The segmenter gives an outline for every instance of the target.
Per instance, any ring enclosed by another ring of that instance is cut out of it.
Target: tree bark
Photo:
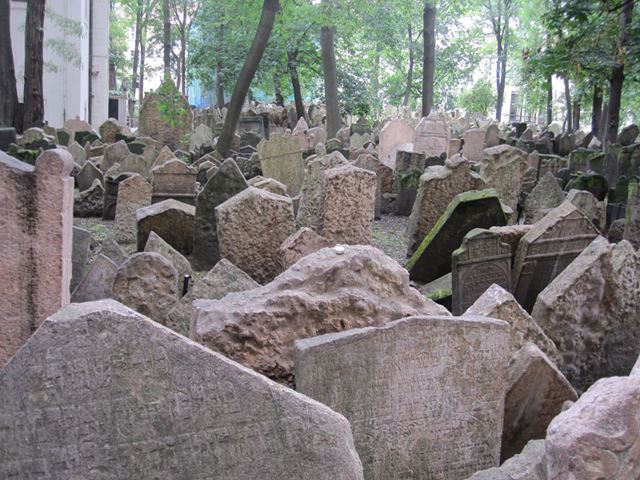
[[[333,28],[326,26],[321,27],[321,49],[323,66],[326,112],[326,119],[327,139],[335,138],[337,132],[340,128],[342,123],[340,113],[337,85],[337,71],[334,48],[334,32]]]
[[[619,33],[616,52],[616,62],[612,70],[610,81],[609,103],[607,140],[606,144],[609,145],[617,142],[620,117],[620,110],[623,84],[625,78],[624,73],[625,51],[628,40],[628,32],[632,17],[634,5],[634,0],[628,0],[623,6],[619,18]]]
[[[510,36],[510,32],[508,24],[509,19],[505,18],[504,34],[501,39],[502,41],[498,49],[498,57],[497,68],[499,68],[497,80],[497,90],[496,113],[496,120],[501,121],[502,111],[504,103],[504,94],[506,82],[506,71],[508,56],[508,51]]]
[[[601,118],[603,99],[603,93],[602,86],[599,82],[594,82],[593,91],[592,104],[591,127],[591,132],[594,137],[601,139]]]
[[[409,40],[409,62],[407,76],[406,88],[402,102],[402,106],[406,107],[409,103],[413,81],[414,65],[414,50],[412,32],[412,27],[410,22],[407,27],[408,36]]]
[[[21,131],[16,124],[18,103],[16,80],[11,38],[10,31],[10,0],[0,0],[0,93],[0,127],[16,127],[16,129]]]
[[[169,0],[163,0],[163,57],[164,75],[165,79],[170,77],[171,51],[171,26],[170,17]]]
[[[43,122],[44,118],[43,83],[43,41],[45,6],[45,0],[28,0],[27,7],[25,30],[25,72],[24,95],[24,116],[23,125],[26,129],[37,123]]]
[[[279,73],[274,73],[273,77],[274,87],[275,102],[277,106],[285,107],[284,106],[284,98],[281,91],[281,78]]]
[[[146,38],[142,42],[141,40],[140,51],[140,62],[139,85],[139,105],[141,108],[144,98],[144,84],[145,74],[146,46]],[[146,37],[146,32],[145,33],[144,37]]]
[[[297,118],[299,119],[305,116],[305,111],[299,78],[297,68],[297,56],[298,52],[297,49],[289,49],[287,53],[288,61],[288,66],[294,97]]]
[[[137,85],[138,73],[139,61],[139,57],[141,38],[142,20],[143,12],[144,0],[138,0],[136,16],[135,34],[134,41],[134,48],[133,63],[131,83],[131,89],[135,96],[135,92]]]
[[[222,77],[221,73],[222,67],[222,62],[220,53],[218,53],[216,60],[216,89],[217,105],[219,109],[223,109],[225,104],[224,99],[224,89],[222,81]],[[224,12],[222,14],[221,22],[219,28],[219,41],[221,45],[224,40]]]
[[[549,125],[553,122],[553,93],[552,78],[550,74],[547,79],[547,89],[546,112],[546,124]]]
[[[429,115],[433,107],[434,97],[435,50],[435,30],[436,8],[429,0],[425,0],[423,14],[423,36],[424,42],[423,65],[422,100],[422,116],[425,117]]]
[[[217,150],[224,158],[228,154],[236,129],[244,101],[262,57],[267,45],[274,23],[276,15],[279,9],[279,0],[264,0],[260,21],[254,39],[239,75],[234,90],[229,106],[222,131],[217,146]]]
[[[567,76],[563,77],[565,96],[566,118],[566,132],[573,132],[572,123],[572,117],[571,96],[569,82]]]
[[[581,99],[579,96],[573,100],[573,116],[572,125],[574,133],[580,129],[581,104]]]

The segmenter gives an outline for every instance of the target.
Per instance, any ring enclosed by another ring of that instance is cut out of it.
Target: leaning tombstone
[[[113,297],[113,285],[116,275],[118,267],[113,261],[100,252],[91,266],[71,295],[71,302],[78,303],[99,300]]]
[[[93,241],[90,231],[79,227],[74,226],[72,232],[72,240],[71,261],[72,267],[70,285],[70,291],[73,291],[83,278],[85,274],[87,264]]]
[[[264,140],[257,145],[261,168],[264,176],[272,178],[286,185],[288,193],[292,196],[296,196],[301,188],[304,174],[304,165],[301,151],[298,140],[289,136],[274,135],[268,140]]]
[[[563,191],[552,173],[548,172],[540,179],[538,183],[527,197],[524,204],[524,209],[525,223],[530,224],[536,223],[546,215],[553,209],[559,206],[565,199]]]
[[[151,173],[153,190],[152,203],[157,203],[167,199],[174,199],[190,205],[195,205],[197,171],[191,168],[178,159],[170,160],[159,166],[152,169]]]
[[[417,126],[414,133],[414,151],[423,153],[428,157],[435,156],[439,156],[448,152],[448,145],[450,134],[449,128],[444,119],[433,111],[428,117],[423,117]]]
[[[343,417],[323,405],[267,379],[181,336],[112,300],[70,305],[49,318],[25,346],[0,373],[0,401],[4,408],[0,420],[0,478],[28,479],[47,474],[50,478],[195,479],[213,478],[279,480],[286,478],[307,479],[362,480],[362,466],[353,445],[349,424]],[[38,395],[34,394],[34,385],[38,385]]]
[[[403,144],[407,144],[413,142],[413,128],[402,119],[394,119],[384,125],[379,136],[379,156],[382,163],[388,166],[394,165],[395,160],[395,154],[394,147]]]
[[[145,207],[151,204],[152,192],[152,187],[140,174],[134,174],[123,179],[118,185],[117,198],[115,209],[115,224],[114,228],[116,241],[125,242],[134,242],[137,238],[137,228],[136,213],[138,209]]]
[[[193,247],[193,237],[192,233],[194,227],[195,207],[173,199],[169,199],[146,207],[141,208],[136,211],[137,231],[137,251],[143,251],[149,235],[153,231],[180,253],[186,255],[191,254]]]

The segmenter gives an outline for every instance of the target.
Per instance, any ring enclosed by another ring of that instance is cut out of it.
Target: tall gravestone
[[[264,140],[258,144],[257,148],[260,159],[261,168],[264,176],[272,178],[286,185],[289,193],[292,197],[296,196],[301,188],[304,175],[304,166],[301,149],[298,140],[293,137],[287,137],[279,135],[273,135],[270,140]]]
[[[137,243],[138,251],[143,251],[149,235],[153,231],[179,252],[186,255],[191,254],[193,247],[193,238],[192,234],[194,226],[195,208],[192,206],[173,199],[169,199],[149,206],[141,208],[136,211],[137,231]]]
[[[137,210],[150,205],[152,200],[152,187],[140,174],[135,174],[122,181],[118,186],[117,199],[115,210],[115,238],[121,242],[134,242],[137,238],[137,225],[136,214]]]
[[[12,356],[47,317],[70,301],[70,282],[72,274],[73,180],[69,175],[73,167],[72,155],[65,151],[56,149],[44,151],[37,159],[34,167],[0,152],[0,243],[3,247],[0,251],[0,339],[0,367]]]
[[[414,133],[413,149],[417,152],[423,153],[428,157],[435,156],[439,156],[448,152],[450,132],[445,120],[441,116],[433,112],[427,117],[423,117],[417,126]]]
[[[409,317],[378,327],[370,327],[295,341],[295,365],[297,389],[344,415],[351,423],[356,448],[362,460],[365,478],[372,480],[399,478],[439,480],[462,480],[479,470],[499,465],[509,333],[506,322],[480,317]]]
[[[152,169],[151,173],[152,177],[153,194],[152,203],[156,203],[171,198],[191,205],[195,205],[197,171],[191,168],[179,159],[170,160],[159,166]]]
[[[362,480],[362,467],[354,448],[348,422],[330,409],[198,345],[112,300],[68,305],[50,318],[0,374],[0,400],[4,408],[0,420],[0,478],[98,479],[206,479],[213,478],[279,480],[286,478],[313,480]]]
[[[199,270],[207,270],[213,267],[220,258],[215,212],[216,207],[248,187],[247,182],[233,159],[227,159],[217,171],[209,180],[197,197],[194,224],[193,257],[194,267]]]
[[[396,157],[396,148],[400,145],[409,144],[413,142],[414,129],[408,123],[401,119],[394,119],[384,125],[379,135],[379,155],[380,161],[391,168],[394,168]]]
[[[452,254],[452,311],[454,315],[460,315],[478,299],[491,285],[495,284],[509,291],[511,283],[511,250],[510,246],[501,242],[500,235],[489,230],[475,229],[466,234],[459,249],[455,250]]]

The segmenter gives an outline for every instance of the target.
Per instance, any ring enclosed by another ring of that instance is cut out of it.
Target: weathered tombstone
[[[72,156],[75,163],[83,167],[87,159],[87,153],[85,149],[81,145],[74,141],[67,149]]]
[[[375,218],[377,219],[381,217],[382,197],[383,193],[388,193],[391,191],[393,180],[393,172],[390,168],[380,161],[373,154],[360,154],[356,160],[352,162],[353,166],[374,172],[376,173],[375,213]]]
[[[197,172],[179,160],[175,159],[165,162],[163,165],[156,167],[151,171],[153,191],[152,203],[157,203],[169,199],[174,199],[187,204],[194,205],[196,193],[196,182]]]
[[[191,254],[193,247],[193,237],[192,233],[194,227],[195,207],[173,199],[169,199],[146,207],[141,208],[136,211],[137,231],[137,247],[139,252],[143,250],[151,231],[153,231],[179,252],[186,255]]]
[[[124,179],[119,183],[117,194],[117,200],[115,208],[115,223],[114,230],[116,239],[121,242],[133,242],[137,240],[137,226],[136,213],[138,209],[151,205],[152,187],[140,174],[135,174]]]
[[[511,250],[509,245],[502,243],[499,234],[481,229],[473,229],[464,236],[460,248],[453,251],[451,259],[452,277],[452,313],[459,316],[470,306],[493,284],[509,290],[511,283]]]
[[[195,283],[189,290],[171,309],[166,316],[166,326],[183,335],[189,336],[191,321],[192,302],[197,299],[220,299],[229,293],[250,290],[260,286],[250,276],[225,259],[221,259],[207,274]]]
[[[259,143],[257,147],[260,158],[260,164],[264,176],[272,178],[282,183],[287,186],[287,190],[291,196],[296,196],[301,188],[304,175],[304,165],[300,148],[299,143],[295,138],[278,135],[273,135],[270,140],[265,140]]]
[[[563,191],[552,173],[548,172],[540,179],[538,183],[527,197],[525,201],[524,208],[525,223],[530,224],[536,223],[546,215],[553,209],[557,207],[564,202],[565,198]]]
[[[12,143],[16,143],[16,132],[15,128],[12,127],[8,128],[0,128],[0,150],[7,151]]]
[[[117,163],[123,162],[131,153],[127,145],[123,139],[117,142],[109,145],[105,147],[102,160],[101,167],[102,172],[106,173],[111,167]]]
[[[591,193],[600,201],[604,200],[609,190],[608,184],[605,178],[601,175],[591,171],[581,174],[572,176],[565,186],[566,191],[573,189],[587,191]]]
[[[160,237],[156,233],[152,231],[149,236],[145,245],[144,252],[153,252],[158,253],[170,261],[174,266],[178,274],[178,288],[181,289],[183,280],[185,276],[191,276],[192,270],[190,263],[186,258]]]
[[[394,148],[400,145],[408,144],[412,142],[414,133],[413,127],[401,119],[395,119],[385,124],[380,132],[379,137],[379,155],[380,161],[389,167],[394,169],[396,158],[396,154]]]
[[[486,184],[479,175],[471,171],[469,162],[460,157],[447,160],[444,166],[429,167],[421,177],[415,202],[411,213],[407,230],[409,239],[408,253],[412,254],[431,230],[456,195],[468,191],[484,189]]]
[[[122,264],[126,259],[127,257],[125,252],[119,244],[112,238],[108,238],[101,242],[100,249],[98,253],[104,255],[114,262],[118,266]]]
[[[465,158],[473,162],[479,162],[484,158],[485,142],[487,133],[485,129],[479,128],[467,130],[463,134],[463,145],[461,153]]]
[[[325,333],[381,324],[410,315],[448,315],[447,310],[425,298],[416,290],[410,287],[408,274],[397,262],[371,246],[346,246],[340,249],[325,248],[304,257],[268,284],[250,291],[228,295],[219,300],[198,300],[194,302],[193,319],[191,334],[193,339],[273,379],[293,385],[293,340]]]
[[[376,328],[370,327],[295,341],[295,362],[296,386],[299,391],[343,414],[351,423],[355,445],[363,465],[365,477],[372,480],[398,478],[444,480],[463,479],[479,470],[499,465],[506,377],[507,345],[510,338],[506,322],[479,317],[409,317]]]
[[[435,156],[439,156],[444,153],[448,153],[448,143],[450,135],[449,129],[445,120],[436,113],[432,113],[427,117],[423,117],[420,121],[415,130],[414,135],[413,148],[415,152],[423,153],[428,157]]]
[[[106,256],[100,252],[84,277],[73,291],[71,295],[71,302],[76,303],[94,301],[113,297],[113,285],[116,275],[119,266]]]
[[[318,233],[333,243],[354,244],[370,244],[372,239],[372,229],[374,217],[376,184],[376,174],[370,171],[355,167],[349,164],[328,169],[322,173],[322,220]]]
[[[116,134],[121,133],[122,127],[118,124],[118,120],[110,118],[104,122],[100,125],[99,130],[100,137],[101,137],[103,142],[108,143],[112,143],[116,141]]]
[[[411,279],[426,283],[435,280],[451,271],[451,256],[453,252],[462,242],[465,235],[474,228],[488,228],[507,224],[506,218],[495,190],[472,191],[457,195],[450,203],[446,210],[423,240],[405,266],[410,273]]]
[[[635,143],[637,138],[640,133],[640,130],[638,126],[634,124],[630,124],[622,129],[618,135],[617,143],[623,146],[629,146]]]
[[[640,413],[640,377],[613,377],[599,380],[570,407],[555,418],[548,427],[545,443],[549,479],[574,479],[587,480],[610,479],[636,479],[640,474],[640,438],[637,433],[637,424]]]
[[[606,216],[606,211],[604,203],[597,200],[592,193],[582,190],[577,190],[573,189],[568,192],[566,199],[577,207],[581,212],[585,214],[594,225],[599,229],[603,231],[605,230]]]
[[[260,189],[262,189],[275,194],[283,196],[288,196],[288,191],[286,185],[283,184],[272,178],[262,178],[261,180],[256,182],[250,183],[250,185]]]
[[[501,453],[501,462],[520,452],[530,440],[544,438],[548,425],[555,416],[559,414],[565,401],[575,401],[578,397],[576,392],[569,382],[548,357],[534,344],[529,343],[514,354],[509,363]]]
[[[98,217],[102,216],[104,203],[104,189],[99,179],[95,179],[92,185],[87,189],[75,195],[74,202],[74,217],[89,217],[94,216]]]
[[[258,142],[255,142],[254,146],[258,144],[260,138],[268,138],[265,130],[264,123],[262,116],[255,116],[240,116],[238,123],[237,134],[242,138],[243,136],[247,137],[247,134],[251,134],[258,137]]]
[[[72,267],[73,180],[69,175],[73,166],[73,160],[70,154],[62,149],[45,150],[37,159],[34,167],[0,152],[0,243],[3,247],[0,254],[0,332],[0,365],[4,365],[9,358],[19,349],[45,318],[69,302]]]
[[[82,167],[77,175],[76,174],[75,181],[76,185],[80,191],[83,191],[90,187],[97,178],[102,184],[103,180],[103,174],[91,161],[87,161]]]
[[[210,127],[209,128],[207,125],[201,124],[196,127],[194,131],[190,137],[190,150],[198,152],[203,145],[212,145],[213,141],[213,133]]]
[[[486,182],[488,186],[496,190],[502,202],[514,211],[517,210],[519,196],[522,189],[524,177],[528,168],[527,163],[527,156],[524,151],[508,145],[499,145],[484,150],[483,156],[480,161],[480,175]]]
[[[152,252],[134,253],[119,267],[113,283],[113,298],[120,302],[160,323],[164,322],[165,315],[178,299],[178,274],[171,261],[158,253]]]
[[[209,180],[197,197],[194,223],[193,260],[195,269],[204,270],[212,268],[220,258],[215,215],[214,211],[216,207],[248,187],[247,182],[233,159],[227,159],[213,176]]]
[[[638,181],[632,179],[628,184],[628,193],[623,238],[629,241],[633,246],[636,249],[640,248],[640,190],[638,187]]]
[[[530,313],[539,293],[559,274],[595,239],[599,232],[583,213],[566,200],[558,207],[552,210],[532,227],[520,240],[514,261],[512,273],[513,291],[517,301]]]
[[[531,440],[525,447],[522,452],[510,458],[498,467],[480,471],[471,476],[466,480],[512,480],[516,479],[529,480],[548,480],[545,453],[545,440]]]
[[[338,480],[362,480],[362,468],[354,448],[348,422],[330,409],[241,367],[218,354],[197,345],[112,300],[70,305],[50,318],[0,374],[0,401],[4,408],[0,420],[0,477],[26,479],[46,475],[50,478],[197,479],[211,478],[279,480],[284,478]],[[34,385],[38,385],[39,395],[34,395]]]
[[[292,265],[305,256],[324,248],[332,246],[334,244],[307,227],[303,227],[291,235],[280,245],[279,250],[281,265],[283,271],[287,269]]]
[[[270,282],[281,271],[278,249],[281,244],[294,230],[293,206],[290,198],[278,195],[253,187],[249,187],[215,208],[217,233],[221,257],[226,258],[260,283]]]
[[[72,269],[70,283],[70,292],[73,291],[83,278],[84,277],[91,248],[93,241],[91,234],[88,230],[74,226],[72,230],[72,242],[71,259]]]

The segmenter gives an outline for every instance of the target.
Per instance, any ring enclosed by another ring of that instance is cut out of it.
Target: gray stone
[[[99,253],[95,260],[82,280],[71,294],[71,301],[75,303],[99,300],[113,297],[113,284],[117,273],[118,265],[106,256]]]
[[[150,205],[152,197],[152,187],[140,174],[135,174],[121,181],[118,186],[116,207],[115,210],[115,223],[114,230],[116,239],[121,242],[133,242],[137,240],[137,223],[136,214],[137,210]]]
[[[485,149],[480,164],[480,175],[486,182],[488,186],[496,190],[501,201],[515,211],[517,210],[519,195],[522,190],[525,174],[528,168],[526,152],[508,145],[501,145]]]
[[[179,252],[186,255],[190,254],[193,248],[193,237],[192,233],[194,227],[195,207],[183,203],[173,199],[169,199],[146,207],[140,208],[136,211],[137,231],[137,245],[138,251],[142,251],[147,241],[149,234],[153,231]]]
[[[111,167],[117,163],[122,163],[131,153],[127,145],[123,140],[118,141],[118,142],[108,145],[104,148],[104,152],[101,167],[102,172],[107,172]]]
[[[199,270],[207,270],[213,267],[220,258],[215,211],[216,207],[248,187],[247,182],[233,159],[226,159],[218,170],[208,181],[204,188],[197,197],[194,224],[194,237],[193,257],[194,267]]]
[[[198,345],[111,300],[69,306],[50,317],[0,374],[0,401],[4,408],[0,420],[0,477],[27,479],[45,475],[51,479],[196,479],[213,478],[279,480],[286,478],[309,480],[362,480],[362,468],[354,447],[348,422],[330,409],[232,362],[220,355]]]
[[[91,161],[87,161],[81,168],[78,174],[76,175],[75,180],[77,188],[81,191],[83,191],[91,187],[91,186],[96,179],[100,180],[101,184],[103,181],[103,174]]]
[[[414,151],[424,153],[427,157],[434,156],[439,156],[443,153],[447,154],[450,134],[449,128],[443,118],[436,113],[432,112],[428,117],[423,117],[415,129],[413,142],[414,146]]]
[[[90,217],[94,216],[98,217],[102,216],[104,204],[104,189],[99,179],[95,179],[91,187],[75,195],[74,202],[74,217]]]
[[[623,236],[624,239],[629,241],[633,245],[634,249],[640,248],[640,190],[638,187],[638,182],[634,180],[629,182],[628,191],[628,196],[625,220],[625,226]]]
[[[598,229],[603,230],[606,224],[606,210],[604,202],[599,202],[593,194],[584,190],[579,190],[571,189],[567,195],[567,200],[576,206]]]
[[[174,159],[166,162],[161,165],[156,167],[151,170],[153,190],[153,195],[152,202],[155,203],[168,199],[174,199],[189,204],[194,204],[196,192],[196,183],[197,171],[191,168],[179,159]]]
[[[109,238],[101,242],[99,253],[103,254],[111,260],[118,266],[119,266],[126,260],[127,256],[125,252],[113,238]]]
[[[293,197],[298,194],[302,185],[304,174],[304,165],[302,157],[302,152],[298,140],[293,137],[287,137],[278,135],[274,135],[268,140],[264,140],[258,144],[257,148],[260,158],[261,168],[264,176],[272,178],[286,185],[288,193]]]
[[[81,145],[74,141],[67,149],[71,154],[73,158],[74,162],[83,167],[87,159],[87,153],[85,149]]]
[[[538,183],[527,197],[525,201],[524,208],[525,223],[530,224],[536,223],[546,215],[551,210],[560,205],[565,199],[563,191],[552,173],[546,173],[539,181]]]
[[[545,440],[531,440],[525,447],[520,454],[516,455],[505,462],[501,466],[481,471],[476,473],[466,480],[548,480],[545,451]]]
[[[344,415],[351,423],[356,448],[362,461],[366,479],[415,478],[439,480],[462,479],[481,469],[497,466],[499,459],[506,377],[507,347],[509,334],[506,322],[479,317],[411,317],[398,320],[378,328],[370,327],[295,341],[295,368],[297,389]]]
[[[192,269],[188,260],[181,254],[154,232],[151,230],[145,245],[144,252],[153,252],[158,253],[172,262],[178,274],[178,287],[180,289],[184,276],[192,274]]]
[[[629,146],[637,142],[638,135],[640,134],[640,130],[638,126],[634,124],[630,124],[622,129],[618,135],[617,143],[623,146]]]
[[[292,265],[302,258],[323,248],[329,247],[334,244],[305,226],[288,237],[279,247],[279,254],[283,271],[287,269]]]
[[[70,291],[73,291],[81,281],[85,274],[92,243],[93,240],[91,234],[88,230],[74,226],[73,230],[72,253],[71,257],[72,261],[72,272],[70,286]]]
[[[251,277],[223,257],[206,275],[196,282],[193,286],[171,309],[167,314],[166,326],[183,335],[189,336],[191,322],[192,302],[197,299],[220,299],[230,293],[250,290],[260,286]]]

